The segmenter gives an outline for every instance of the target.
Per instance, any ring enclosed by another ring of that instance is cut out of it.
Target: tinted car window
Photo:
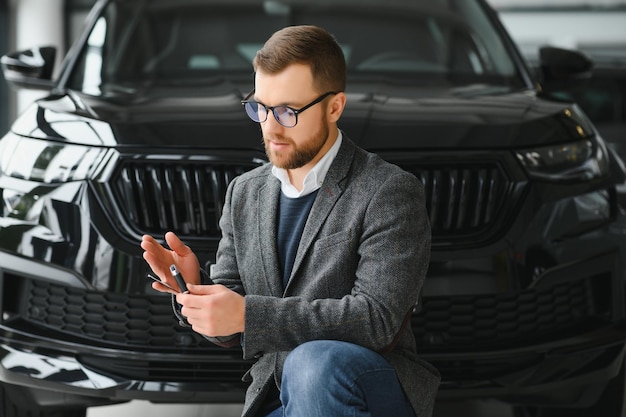
[[[311,11],[305,6],[258,7],[224,6],[199,7],[192,2],[186,7],[166,5],[162,2],[111,2],[92,30],[87,41],[89,47],[84,50],[70,80],[70,88],[94,95],[101,95],[112,90],[118,93],[125,85],[152,84],[211,83],[211,77],[222,77],[239,73],[250,76],[253,56],[276,27],[314,22],[328,28],[341,41],[350,72],[354,74],[390,73],[429,79],[433,78],[446,83],[487,82],[491,84],[520,84],[514,66],[502,43],[502,39],[482,12],[477,12],[478,4],[453,1],[439,1],[422,8],[416,6],[410,15],[372,13],[363,5],[342,8],[332,14],[320,14],[319,9]]]

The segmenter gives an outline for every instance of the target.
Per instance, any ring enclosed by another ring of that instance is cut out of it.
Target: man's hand
[[[177,302],[182,305],[181,313],[185,316],[195,332],[211,337],[226,336],[243,332],[245,321],[245,298],[239,294],[221,285],[188,285],[188,293],[177,295]]]
[[[187,283],[196,284],[200,283],[200,271],[199,262],[196,256],[191,249],[187,246],[172,232],[168,232],[164,237],[170,249],[165,248],[150,235],[143,235],[140,246],[144,250],[143,257],[153,271],[159,278],[175,288],[179,287],[169,269],[170,265],[175,264]],[[156,282],[151,285],[156,291],[173,293],[173,291],[162,285]]]

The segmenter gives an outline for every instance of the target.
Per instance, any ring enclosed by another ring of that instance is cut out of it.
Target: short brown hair
[[[346,64],[342,49],[333,35],[320,27],[307,25],[289,26],[274,33],[266,42],[262,48],[257,52],[253,62],[254,69],[270,74],[279,73],[291,64],[302,64],[309,65],[312,72],[314,87],[318,89],[320,93],[327,91],[344,91],[346,83]]]

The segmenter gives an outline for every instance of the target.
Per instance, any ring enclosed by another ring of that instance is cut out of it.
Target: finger
[[[219,293],[224,291],[225,287],[221,285],[216,284],[212,285],[201,285],[187,284],[187,286],[189,293],[197,295],[211,295]]]
[[[158,244],[154,245],[148,242],[142,241],[141,247],[144,250],[143,255],[144,259],[150,263],[155,262],[160,263],[157,261],[162,260],[161,264],[162,263],[166,262],[169,251],[167,250],[157,243]]]
[[[141,255],[153,272],[161,279],[167,279],[168,263],[164,261],[164,257],[155,254],[150,252],[145,252]]]
[[[142,256],[154,272],[162,279],[167,276],[167,269],[170,262],[171,264],[171,251],[163,247],[155,238],[150,235],[143,235],[140,246],[144,251]]]
[[[158,251],[162,249],[163,248],[161,244],[153,237],[150,235],[143,235],[140,244],[141,248],[145,250],[154,251]]]
[[[184,244],[178,237],[175,233],[171,232],[166,232],[165,239],[170,248],[180,256],[186,256],[192,254],[191,248]]]
[[[177,293],[176,298],[177,302],[183,306],[189,309],[201,309],[205,308],[209,300],[206,298],[206,294],[192,294],[188,292],[184,293]]]
[[[191,304],[192,300],[189,293],[177,293],[176,296],[176,302],[181,305],[181,313],[183,308],[187,307],[188,309],[192,307],[188,304]]]
[[[160,284],[155,282],[153,283],[152,284],[152,288],[157,291],[164,293],[175,294],[179,293],[175,291],[162,284]]]

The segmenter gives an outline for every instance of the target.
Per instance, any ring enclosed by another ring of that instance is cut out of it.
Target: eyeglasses
[[[254,121],[259,123],[266,122],[270,109],[278,123],[285,127],[290,128],[295,126],[298,121],[298,115],[307,109],[322,101],[327,97],[339,93],[334,91],[326,92],[305,106],[299,109],[295,109],[291,107],[283,105],[275,106],[268,106],[253,100],[248,99],[253,95],[255,90],[252,90],[241,102],[245,109],[248,116]]]

